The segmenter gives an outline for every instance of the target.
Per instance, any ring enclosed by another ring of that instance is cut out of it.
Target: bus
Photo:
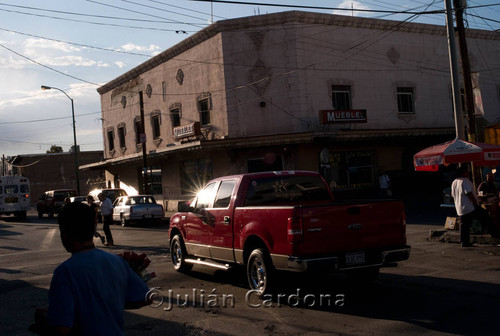
[[[30,184],[28,178],[20,176],[2,176],[0,179],[0,215],[4,214],[8,216],[12,214],[20,219],[25,219],[27,215],[27,211],[30,210],[30,204],[31,200],[30,193]]]

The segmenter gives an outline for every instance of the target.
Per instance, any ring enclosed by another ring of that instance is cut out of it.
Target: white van
[[[30,184],[28,178],[20,176],[4,176],[0,178],[0,215],[5,214],[6,216],[13,214],[19,218],[22,219],[26,218],[27,212],[30,208],[30,203],[31,199],[30,194]]]

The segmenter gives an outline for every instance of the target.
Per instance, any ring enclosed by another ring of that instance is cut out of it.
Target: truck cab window
[[[226,208],[229,206],[231,198],[232,193],[235,185],[234,181],[225,181],[221,183],[221,184],[218,191],[214,205],[215,208]]]
[[[210,207],[210,202],[213,201],[215,188],[217,184],[218,183],[214,182],[206,186],[203,190],[199,192],[198,197],[196,204],[196,209],[201,209]]]

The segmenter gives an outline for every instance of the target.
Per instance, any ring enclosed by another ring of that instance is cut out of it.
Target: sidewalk
[[[442,228],[444,229],[430,230],[429,237],[429,241],[439,241],[445,243],[460,243],[460,232],[456,230],[449,230]],[[496,246],[500,245],[500,239],[492,237],[490,234],[470,234],[470,242],[473,243],[483,245],[496,245]]]

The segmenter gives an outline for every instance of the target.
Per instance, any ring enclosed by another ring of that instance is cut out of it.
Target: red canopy
[[[500,146],[477,142],[469,142],[458,139],[429,147],[419,152],[414,155],[414,162],[415,170],[420,171],[438,171],[440,164],[449,165],[447,164],[458,163],[472,162],[477,166],[498,166],[500,163]]]

